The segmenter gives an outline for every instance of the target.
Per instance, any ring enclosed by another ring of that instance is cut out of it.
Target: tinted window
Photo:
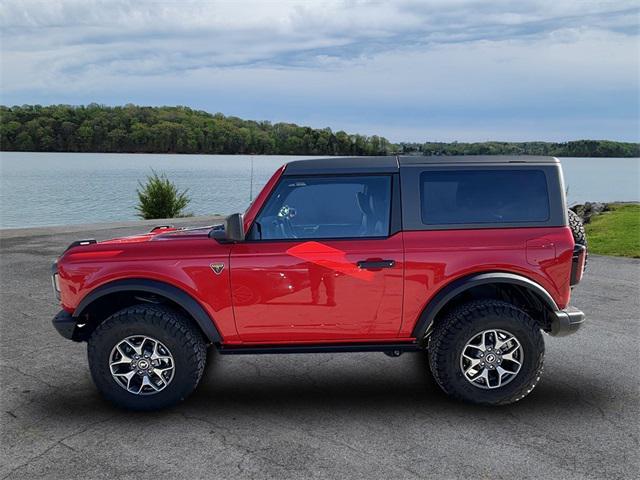
[[[253,238],[272,239],[296,239],[371,237],[387,236],[389,231],[391,187],[391,178],[387,176],[346,176],[344,177],[330,177],[282,178],[258,218],[252,234]]]
[[[423,224],[431,225],[454,224],[541,222],[549,220],[549,206],[546,177],[542,170],[514,169],[512,170],[468,170],[428,171],[421,174],[421,210]]]

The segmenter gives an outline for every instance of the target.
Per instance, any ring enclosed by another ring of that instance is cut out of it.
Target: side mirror
[[[244,241],[245,237],[244,230],[244,224],[242,214],[235,213],[226,217],[222,228],[213,228],[209,234],[210,237],[216,240],[235,243]]]

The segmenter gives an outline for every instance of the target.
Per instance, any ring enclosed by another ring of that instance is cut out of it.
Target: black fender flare
[[[453,281],[444,287],[428,302],[417,321],[412,333],[412,336],[420,340],[428,333],[437,315],[447,304],[452,299],[456,296],[465,291],[476,286],[499,283],[502,284],[510,284],[524,287],[536,295],[542,302],[542,303],[555,312],[560,311],[555,301],[546,289],[534,281],[521,275],[505,272],[488,272],[486,273],[474,274]]]
[[[76,308],[73,314],[73,318],[80,318],[88,306],[100,298],[114,293],[132,291],[149,293],[161,296],[167,298],[181,307],[195,320],[209,342],[220,343],[221,337],[215,325],[214,321],[200,304],[190,294],[179,288],[161,281],[140,278],[138,279],[126,279],[113,281],[96,288],[83,298]]]

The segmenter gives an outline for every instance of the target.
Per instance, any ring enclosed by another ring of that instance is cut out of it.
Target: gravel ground
[[[544,377],[534,392],[519,404],[497,408],[476,407],[449,400],[428,377],[426,355],[412,352],[393,359],[379,353],[240,356],[214,356],[196,393],[181,405],[166,411],[144,414],[123,412],[112,407],[97,394],[88,371],[85,345],[70,342],[57,335],[50,322],[57,309],[51,293],[49,274],[51,260],[74,239],[90,237],[101,239],[141,231],[141,223],[1,231],[0,368],[1,478],[103,478],[107,479],[210,478],[485,478],[493,480],[539,478],[639,478],[640,349],[639,314],[640,260],[591,256],[586,277],[574,293],[573,304],[586,311],[588,324],[574,336],[559,339],[546,337],[547,354]]]

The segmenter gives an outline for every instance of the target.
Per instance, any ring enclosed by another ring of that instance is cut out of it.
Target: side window
[[[391,176],[359,176],[325,177],[312,177],[283,177],[274,191],[254,224],[251,234],[251,238],[268,240],[369,237],[383,237],[389,234],[391,191]]]
[[[546,176],[542,170],[524,169],[500,170],[442,170],[426,171],[421,174],[421,208],[422,222],[427,225],[466,224],[488,224],[542,222],[547,221],[550,215]]]

